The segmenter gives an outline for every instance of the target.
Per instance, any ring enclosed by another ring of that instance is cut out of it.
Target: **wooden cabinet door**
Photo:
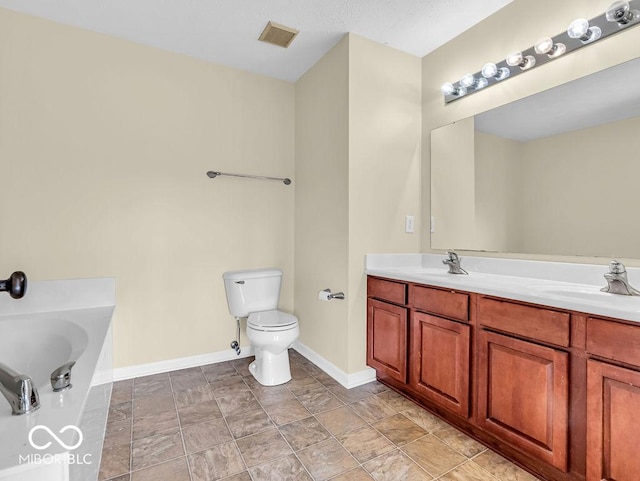
[[[411,324],[410,375],[410,385],[424,397],[443,407],[465,418],[469,417],[470,326],[420,312],[412,312]]]
[[[587,481],[636,481],[640,479],[640,457],[639,453],[640,437],[640,372],[630,370],[589,359],[588,364],[587,385]]]
[[[567,472],[568,418],[568,376],[569,372],[568,353],[486,331],[481,329],[479,333],[478,386],[478,425],[536,457],[562,470]]]
[[[403,383],[407,382],[408,329],[407,325],[408,319],[406,308],[372,299],[368,299],[367,331],[367,364],[377,370]]]

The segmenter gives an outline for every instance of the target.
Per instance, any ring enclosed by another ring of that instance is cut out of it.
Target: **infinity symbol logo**
[[[39,430],[45,430],[62,448],[69,450],[73,450],[79,447],[83,441],[83,435],[81,430],[77,426],[71,425],[64,426],[59,432],[60,435],[69,430],[77,432],[79,437],[78,442],[73,445],[67,445],[53,432],[46,426],[42,425],[36,425],[29,431],[28,440],[32,447],[38,450],[45,450],[53,443],[50,441],[43,445],[38,445],[33,440],[34,433]]]

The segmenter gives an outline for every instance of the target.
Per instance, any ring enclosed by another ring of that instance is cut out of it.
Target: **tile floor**
[[[248,374],[248,358],[118,382],[114,385],[99,477],[99,481],[206,481],[222,479],[229,481],[345,480],[412,481],[428,480],[453,481],[537,481],[534,477],[376,381],[347,390],[295,351],[290,351],[293,379],[283,386],[263,387]]]

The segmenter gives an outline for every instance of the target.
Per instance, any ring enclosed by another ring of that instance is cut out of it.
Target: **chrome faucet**
[[[66,390],[72,388],[71,379],[71,370],[76,363],[75,361],[71,361],[62,365],[53,371],[50,376],[51,385],[54,392],[58,392]]]
[[[38,392],[30,377],[18,373],[3,363],[0,363],[0,390],[12,407],[12,415],[22,415],[37,410],[40,406]]]
[[[629,283],[625,266],[621,263],[615,260],[614,260],[609,263],[609,272],[604,274],[604,276],[608,283],[607,287],[602,287],[601,291],[615,294],[636,296],[640,295],[640,291],[632,287]]]
[[[449,269],[448,274],[460,274],[469,275],[465,270],[461,268],[460,259],[456,253],[452,251],[447,251],[447,258],[441,261],[443,264],[448,265]]]

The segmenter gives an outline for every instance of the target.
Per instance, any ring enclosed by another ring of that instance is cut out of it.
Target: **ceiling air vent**
[[[259,40],[286,48],[290,45],[299,32],[298,30],[288,27],[269,21],[259,38]]]

